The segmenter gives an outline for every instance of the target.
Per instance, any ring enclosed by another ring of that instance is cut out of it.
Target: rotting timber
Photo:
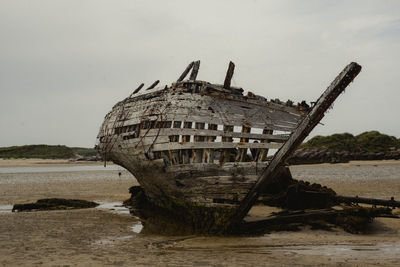
[[[175,228],[182,232],[213,233],[234,233],[247,226],[243,219],[250,209],[264,192],[281,184],[286,171],[284,163],[323,117],[325,112],[362,69],[357,63],[350,63],[324,92],[311,108],[304,101],[296,105],[291,101],[283,102],[278,99],[268,100],[264,97],[249,92],[244,96],[244,89],[230,86],[235,67],[231,61],[223,85],[196,80],[201,61],[195,61],[189,65],[175,83],[170,86],[156,87],[158,80],[144,91],[140,92],[144,85],[140,85],[131,95],[115,105],[111,111],[107,114],[99,132],[97,149],[105,161],[110,160],[130,171],[137,179],[141,187],[131,189],[132,197],[130,203],[134,211],[144,221],[144,227]],[[271,149],[278,150],[273,156],[269,156]],[[189,80],[184,78],[190,73]]]

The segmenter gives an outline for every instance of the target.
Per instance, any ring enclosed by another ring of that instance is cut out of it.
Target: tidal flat
[[[349,234],[340,229],[334,229],[330,231],[312,230],[307,227],[297,232],[274,232],[260,236],[226,237],[194,236],[165,236],[140,233],[141,227],[139,219],[130,215],[120,204],[129,197],[128,188],[137,184],[135,177],[116,165],[110,165],[105,168],[99,165],[69,164],[62,165],[49,163],[45,165],[35,164],[28,165],[18,164],[0,167],[0,266],[103,266],[107,265],[126,266],[301,266],[391,266],[398,265],[400,261],[400,219],[380,218],[371,223],[367,234]],[[332,188],[340,195],[373,197],[388,199],[392,196],[397,200],[400,190],[400,161],[375,161],[373,162],[353,162],[346,164],[299,165],[290,167],[294,178],[322,184]],[[100,207],[87,209],[11,213],[12,205],[50,197],[73,198],[95,201],[101,204]],[[267,210],[262,205],[251,209],[250,216],[263,216]],[[400,214],[397,208],[393,213]]]

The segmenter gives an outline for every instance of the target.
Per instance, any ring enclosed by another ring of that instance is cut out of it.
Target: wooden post
[[[204,158],[205,156],[205,162],[212,163],[214,163],[215,153],[214,154],[214,149],[205,149],[205,153]],[[208,130],[217,130],[217,124],[208,124]],[[214,142],[216,138],[216,136],[207,136],[206,139],[207,142]]]
[[[191,62],[180,76],[177,81],[178,82],[184,81],[183,80],[187,75],[192,68],[194,64],[194,62]]]
[[[194,80],[192,81],[196,80],[198,73],[200,65],[200,60],[196,61],[195,60],[193,67],[189,80]]]
[[[189,164],[190,162],[190,157],[189,152],[191,155],[191,151],[189,150],[181,150],[182,162],[184,164]],[[183,135],[182,138],[182,142],[190,142],[191,135]],[[185,121],[183,127],[184,128],[191,129],[192,127],[192,122]]]
[[[261,149],[261,150],[258,156],[258,162],[262,162],[266,161],[268,154],[269,149]],[[263,129],[263,134],[273,134],[273,130],[267,129]],[[271,142],[267,139],[263,140],[262,139],[262,143],[267,143]]]
[[[224,83],[223,88],[228,89],[230,89],[231,81],[232,78],[234,73],[235,65],[232,61],[230,61],[226,75]]]
[[[175,150],[171,150],[170,153],[173,165],[174,164],[180,164],[180,162],[179,151]],[[179,140],[179,135],[172,135],[168,137],[170,138],[170,142],[178,142]],[[177,129],[181,128],[182,121],[174,121],[173,124],[173,128]]]
[[[231,149],[227,148],[226,149],[222,149],[220,156],[220,161],[219,159],[220,165],[223,165],[224,162],[229,162],[230,160]],[[233,132],[233,130],[234,126],[228,125],[224,125],[224,129],[223,127],[224,132]],[[231,137],[222,137],[222,142],[232,142],[233,140],[233,138]]]
[[[239,150],[238,148],[238,153],[236,157],[236,161],[239,162],[244,162],[247,156],[247,148],[240,148]],[[250,133],[251,129],[251,127],[248,127],[243,125],[242,128],[242,133]],[[249,138],[240,138],[240,142],[243,143],[247,143],[249,142]]]
[[[157,80],[150,86],[150,87],[145,90],[150,90],[154,88],[156,85],[157,87],[157,84],[161,81]]]
[[[286,161],[312,130],[320,121],[323,118],[326,111],[332,104],[335,100],[353,80],[358,75],[361,70],[361,66],[354,62],[353,62],[346,66],[343,70],[319,98],[308,114],[301,122],[289,138],[274,156],[271,162],[263,171],[257,181],[246,196],[241,202],[235,214],[231,219],[229,227],[231,230],[241,222],[257,199],[261,188],[270,181],[274,179],[280,168],[284,165]]]
[[[194,149],[193,162],[196,163],[201,163],[203,160],[203,149]],[[195,135],[194,137],[194,141],[197,142],[204,142],[205,138],[204,136],[199,136]],[[205,123],[196,122],[195,125],[195,129],[204,129],[205,127]]]

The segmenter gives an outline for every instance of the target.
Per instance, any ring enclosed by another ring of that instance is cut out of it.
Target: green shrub
[[[396,137],[382,134],[377,131],[369,131],[356,136],[349,133],[335,134],[328,136],[316,136],[311,139],[307,142],[301,145],[302,147],[309,148],[313,148],[321,150],[327,150],[333,152],[338,151],[361,152],[381,152],[390,150],[392,148],[400,149],[400,139],[396,139]]]

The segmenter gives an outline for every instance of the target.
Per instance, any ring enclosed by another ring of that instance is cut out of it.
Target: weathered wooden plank
[[[223,88],[228,89],[230,89],[231,81],[232,78],[234,73],[235,65],[232,61],[230,61],[226,75],[224,83]]]
[[[264,101],[248,98],[243,98],[233,95],[224,95],[224,96],[213,94],[206,94],[213,98],[220,99],[224,99],[229,101],[241,103],[248,104],[252,106],[256,105],[257,106],[268,107],[272,110],[280,111],[285,112],[289,114],[298,116],[303,117],[305,116],[305,112],[300,110],[295,107],[288,106],[280,104],[269,102],[271,101]],[[206,85],[209,87],[215,87],[217,91],[222,89],[221,88],[216,86],[217,85]]]
[[[124,140],[122,136],[118,136],[119,140],[123,143],[121,144],[128,144],[128,143],[133,145],[140,144],[146,145],[159,144],[169,144],[170,142],[168,136],[160,136],[156,138],[154,137],[156,136],[145,136],[147,137],[139,136],[138,138],[126,139]]]
[[[258,180],[240,204],[235,215],[232,218],[230,227],[234,227],[240,223],[258,198],[259,190],[269,182],[273,180],[278,173],[280,168],[285,164],[285,162],[306,137],[319,122],[323,118],[326,111],[332,104],[335,100],[353,80],[361,70],[361,66],[353,62],[346,66],[343,70],[319,98],[309,113],[303,120],[295,132],[294,131],[288,140],[274,156],[270,163],[261,174]]]
[[[220,130],[198,129],[184,128],[180,129],[168,128],[162,128],[158,135],[158,129],[150,129],[147,136],[153,136],[157,135],[162,136],[176,135],[189,136],[189,137],[181,142],[190,142],[190,135],[196,135],[210,137],[214,137],[219,136],[223,137],[244,138],[262,140],[269,140],[275,142],[282,142],[286,141],[289,137],[288,135],[281,135],[263,134],[251,133],[235,132],[231,132]],[[212,125],[217,125],[215,124],[209,124]],[[125,135],[127,134],[122,134]]]
[[[173,150],[182,149],[208,149],[206,148],[213,149],[223,149],[246,148],[265,148],[276,149],[280,148],[283,144],[273,143],[242,143],[220,142],[190,142],[188,143],[179,143],[157,144],[154,145],[153,151]]]
[[[199,121],[210,124],[227,125],[235,125],[239,126],[244,125],[251,125],[252,128],[258,128],[263,129],[264,127],[279,131],[292,132],[296,127],[296,125],[286,126],[276,125],[271,122],[270,123],[266,122],[258,122],[253,120],[249,118],[238,118],[235,116],[228,116],[232,114],[227,114],[223,117],[218,117],[220,116],[211,114],[203,115],[194,115],[190,113],[178,114],[173,112],[166,115],[167,119],[174,119],[184,121]]]
[[[253,105],[245,102],[241,102],[223,99],[216,99],[211,97],[203,96],[204,97],[198,96],[200,98],[192,99],[187,99],[183,101],[179,101],[172,99],[174,98],[169,99],[170,103],[174,106],[175,109],[183,108],[185,110],[189,109],[193,109],[204,112],[209,113],[211,109],[211,111],[226,113],[233,113],[244,116],[244,117],[255,116],[259,117],[258,120],[263,120],[267,117],[274,120],[284,121],[286,123],[297,124],[301,120],[303,116],[300,116],[283,111],[275,110],[269,107]]]
[[[195,60],[191,74],[189,79],[194,81],[195,80],[196,80],[198,73],[200,65],[200,60],[196,61]]]
[[[211,103],[206,107],[210,106],[213,110],[217,112],[228,113],[232,113],[244,116],[244,117],[249,118],[253,120],[257,119],[258,121],[262,121],[266,118],[284,123],[298,124],[299,120],[301,120],[301,117],[296,116],[289,113],[283,112],[276,110],[270,108],[257,106],[253,106],[247,103],[240,103],[229,101],[222,99]]]
[[[199,103],[195,101],[192,102],[182,101],[182,103],[172,104],[173,108],[166,110],[167,116],[177,116],[189,119],[195,121],[195,117],[201,117],[209,123],[213,123],[213,120],[219,120],[214,123],[224,124],[240,125],[244,123],[250,123],[252,127],[264,128],[265,124],[275,124],[275,130],[286,131],[292,131],[297,125],[298,117],[294,116],[287,116],[286,120],[276,112],[272,113],[268,111],[268,113],[264,110],[254,110],[254,114],[250,114],[239,110],[240,114],[234,114],[234,117],[228,115],[227,118],[221,117],[221,113],[227,113],[227,110],[218,110],[218,113],[212,113],[209,109],[210,106],[207,103],[201,104],[208,101],[200,101],[200,109],[195,108]],[[166,106],[168,102],[164,100],[164,102],[158,101],[156,106],[150,105],[152,104],[137,105],[131,108],[132,113],[128,120],[132,120],[135,117],[139,117],[144,110],[152,110],[154,111],[161,110]],[[214,103],[213,106],[219,106]],[[266,116],[269,116],[268,120]]]
[[[213,171],[219,170],[228,171],[231,173],[232,170],[240,169],[246,171],[246,169],[251,169],[253,172],[256,168],[261,170],[270,164],[267,162],[260,163],[252,162],[227,162],[221,166],[215,163],[198,163],[186,164],[170,166],[166,167],[166,172],[172,172],[181,173],[197,171],[203,173],[210,171],[215,172]],[[233,177],[230,174],[229,177]]]
[[[190,110],[194,115],[211,116],[215,117],[224,114],[231,114],[246,120],[258,122],[266,122],[271,121],[279,122],[280,125],[286,125],[292,127],[298,124],[301,118],[287,114],[283,112],[271,111],[269,109],[261,108],[254,108],[252,109],[244,107],[237,106],[233,103],[224,102],[222,103],[217,102],[203,103],[199,103],[194,101],[189,103],[174,104],[174,109],[176,113],[185,113]],[[222,105],[227,105],[230,107],[225,107]]]
[[[184,79],[192,68],[194,64],[194,62],[191,62],[180,76],[177,80],[177,82],[183,81]]]
[[[273,103],[269,101],[262,101],[254,99],[248,98],[239,98],[233,95],[228,95],[223,98],[228,101],[233,103],[235,102],[240,103],[247,104],[251,106],[255,105],[264,107],[268,107],[272,110],[278,111],[297,116],[302,117],[304,116],[304,112],[299,110],[295,107],[292,107],[279,104]],[[168,89],[162,90],[152,91],[148,93],[139,95],[129,99],[127,103],[131,103],[136,102],[139,100],[152,100],[153,98],[157,98],[161,97],[170,91]],[[186,88],[175,87],[176,92],[180,91],[187,96],[191,96],[195,99],[196,97],[200,98],[205,97],[200,95],[188,93],[185,92]],[[183,98],[179,95],[169,95],[168,97],[172,99]],[[218,99],[220,96],[209,97],[212,99]]]

